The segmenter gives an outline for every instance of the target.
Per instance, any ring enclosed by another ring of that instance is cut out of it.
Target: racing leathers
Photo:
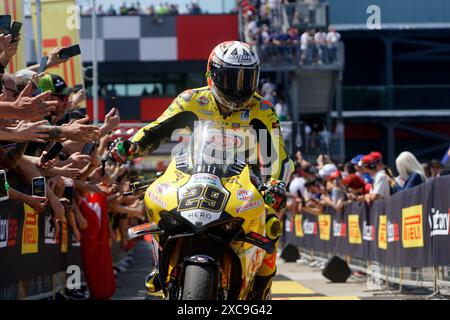
[[[269,169],[270,173],[269,180],[283,181],[286,185],[293,170],[293,165],[284,148],[284,143],[281,136],[279,120],[271,103],[256,94],[246,109],[231,113],[226,119],[221,113],[208,86],[184,91],[179,95],[159,118],[138,131],[130,140],[138,145],[138,149],[134,153],[141,155],[143,151],[151,152],[170,139],[174,130],[185,128],[193,129],[196,121],[213,121],[227,126],[231,129],[247,126],[252,126],[257,135],[258,143],[262,144],[261,139],[266,139],[265,144],[273,147],[267,150],[267,155],[263,155],[259,160],[261,168]],[[257,167],[252,167],[253,171],[258,171]],[[273,151],[279,153],[274,155]],[[261,134],[264,130],[266,134]]]
[[[130,139],[135,145],[129,154],[133,157],[140,155],[145,151],[152,151],[158,148],[160,144],[170,140],[173,132],[178,129],[188,128],[193,131],[196,121],[213,121],[231,129],[242,127],[251,127],[256,131],[258,146],[264,143],[269,147],[267,152],[261,152],[258,147],[258,164],[251,166],[253,173],[264,180],[268,180],[272,186],[277,183],[281,187],[273,188],[269,186],[268,190],[275,190],[274,197],[286,185],[293,170],[293,164],[286,153],[281,135],[280,123],[273,107],[270,102],[255,94],[246,108],[240,111],[233,112],[227,116],[222,115],[209,87],[204,87],[185,91],[178,96],[158,119],[142,128]],[[276,251],[270,255],[266,254],[263,265],[258,271],[259,278],[256,282],[262,285],[261,294],[256,294],[256,299],[264,299],[267,292],[266,287],[270,289],[271,279],[276,271],[275,259]],[[274,215],[272,214],[267,220],[274,229]],[[280,235],[271,239],[277,244]],[[262,171],[270,174],[261,175]],[[281,208],[271,206],[276,210]],[[123,154],[128,154],[126,149]],[[275,232],[281,233],[281,229]]]

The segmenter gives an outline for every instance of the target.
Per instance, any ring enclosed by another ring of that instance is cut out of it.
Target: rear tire
[[[216,278],[217,273],[216,271],[216,267],[211,265],[195,264],[191,264],[186,266],[183,287],[182,300],[213,300],[217,299],[216,288],[217,279]]]

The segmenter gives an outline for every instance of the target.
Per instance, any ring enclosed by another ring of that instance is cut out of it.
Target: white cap
[[[336,167],[334,164],[325,164],[322,169],[319,170],[319,175],[323,178],[325,179],[338,169]]]
[[[18,71],[14,74],[17,77],[23,77],[27,79],[30,79],[37,73],[33,71],[28,69],[23,69]]]

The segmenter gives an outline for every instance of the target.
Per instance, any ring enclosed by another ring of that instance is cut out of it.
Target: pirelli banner
[[[321,215],[301,214],[290,218],[287,235],[287,241],[304,248],[322,252],[336,253],[378,262],[387,265],[397,267],[403,266],[414,267],[450,266],[450,234],[449,230],[450,204],[450,176],[444,176],[411,189],[392,195],[390,199],[377,201],[370,207],[360,203],[350,203],[340,213],[331,208],[325,208]]]
[[[76,243],[66,220],[55,226],[51,221],[52,216],[49,210],[36,215],[34,210],[23,203],[8,200],[0,202],[0,288],[15,284],[23,280],[30,280],[40,276],[49,275],[66,270],[69,265],[81,266],[79,243]],[[29,193],[28,187],[11,175],[8,175],[8,180],[11,186],[20,191]]]

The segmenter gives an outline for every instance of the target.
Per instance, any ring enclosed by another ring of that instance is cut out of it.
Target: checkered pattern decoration
[[[222,41],[238,39],[238,15],[182,15],[178,16],[152,17],[148,16],[106,16],[97,18],[97,56],[99,62],[130,61],[183,61],[206,60],[213,47]],[[91,17],[81,17],[80,29],[81,47],[84,62],[90,62],[92,58],[92,42]],[[28,62],[36,62],[36,56],[34,50],[34,40],[31,19],[27,18],[25,22],[26,57]]]

